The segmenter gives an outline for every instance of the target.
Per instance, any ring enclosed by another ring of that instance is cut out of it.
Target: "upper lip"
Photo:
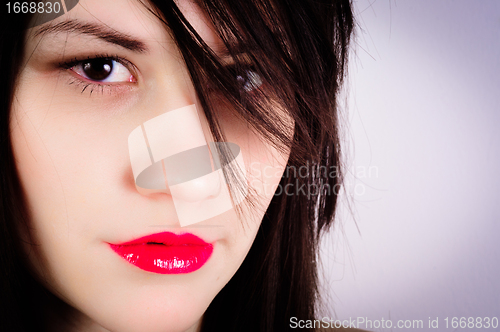
[[[210,244],[199,237],[194,235],[190,233],[184,233],[179,235],[169,232],[162,232],[145,236],[129,241],[121,243],[115,244],[113,245],[124,246],[134,245],[153,244],[161,244],[169,246],[184,246],[188,245],[197,246],[205,246]]]

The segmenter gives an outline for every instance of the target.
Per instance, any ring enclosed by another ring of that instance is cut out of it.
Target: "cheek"
[[[272,199],[283,174],[289,157],[289,150],[282,154],[268,142],[263,139],[243,120],[236,115],[236,111],[221,98],[214,106],[214,110],[217,114],[217,119],[224,132],[226,142],[236,143],[240,147],[245,168],[246,182],[248,189],[248,197],[249,202],[240,204],[243,220],[239,220],[235,214],[232,220],[234,233],[229,238],[228,247],[238,248],[238,259],[242,261],[252,244],[263,217]],[[200,118],[203,129],[206,133],[211,133],[204,113],[200,112]],[[244,231],[245,227],[237,227],[246,222],[251,221],[251,229],[248,233]]]
[[[48,265],[49,271],[59,268],[70,270],[73,264],[59,264],[63,262],[71,262],[76,247],[81,249],[84,241],[94,241],[103,222],[98,217],[112,206],[112,201],[117,199],[117,189],[125,191],[133,187],[133,183],[127,182],[127,154],[126,137],[117,126],[104,128],[105,121],[98,122],[88,117],[81,116],[83,107],[76,107],[68,102],[62,102],[60,98],[51,98],[56,90],[54,85],[47,88],[25,84],[20,86],[16,99],[11,110],[11,134],[14,157],[31,216],[31,235],[34,242],[40,244],[38,252],[41,256],[31,258],[35,266],[39,270],[39,259]],[[65,273],[53,273],[54,278]],[[111,193],[115,188],[115,194]]]
[[[14,107],[12,134],[13,148],[20,179],[28,197],[29,203],[41,211],[50,210],[62,212],[57,206],[66,205],[64,209],[71,208],[75,204],[85,204],[94,195],[99,195],[114,182],[119,174],[123,174],[123,169],[126,164],[122,159],[126,151],[126,145],[117,143],[113,137],[120,138],[120,133],[102,129],[97,125],[83,126],[74,125],[70,122],[61,123],[46,113],[44,118],[26,108],[21,115],[18,111],[20,107]]]
[[[272,147],[261,142],[260,140],[256,139],[253,143],[242,147],[243,150],[248,152],[248,157],[245,163],[247,170],[247,180],[250,188],[260,204],[263,211],[265,211],[274,195],[279,184],[288,160],[288,154],[282,154]]]
[[[261,218],[267,208],[280,182],[288,161],[290,153],[289,148],[282,152],[279,151],[257,133],[246,123],[242,120],[236,117],[232,111],[222,106],[217,109],[221,124],[224,129],[227,141],[236,143],[240,146],[245,164],[249,192],[255,199],[262,213]],[[277,108],[273,108],[272,112],[279,112],[283,114],[283,119],[287,116]],[[293,136],[293,129],[289,129],[289,137]],[[293,123],[291,120],[286,124],[293,128]]]

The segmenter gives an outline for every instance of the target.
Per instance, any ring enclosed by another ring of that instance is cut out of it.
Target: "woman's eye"
[[[252,70],[245,70],[244,73],[239,73],[241,74],[236,75],[236,79],[240,85],[242,89],[246,92],[250,92],[257,88],[261,86],[263,82],[259,74]]]
[[[119,62],[115,60],[107,58],[97,58],[95,59],[86,60],[77,64],[71,68],[74,72],[86,79],[92,81],[109,83],[110,82],[134,82],[135,78],[125,66]]]

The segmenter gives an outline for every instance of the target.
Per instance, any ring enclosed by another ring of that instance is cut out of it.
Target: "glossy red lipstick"
[[[162,274],[176,274],[189,273],[197,270],[203,266],[210,257],[213,251],[213,245],[192,234],[188,233],[179,235],[169,232],[164,232],[143,237],[127,242],[119,244],[110,244],[111,249],[130,263],[145,271]]]

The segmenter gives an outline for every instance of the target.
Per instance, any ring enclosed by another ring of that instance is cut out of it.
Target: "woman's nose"
[[[195,104],[167,112],[148,120],[132,131],[129,137],[129,150],[131,163],[137,190],[142,194],[147,195],[161,193],[172,195],[175,199],[188,202],[195,202],[217,197],[221,190],[221,180],[218,173],[214,173],[213,159],[202,128]]]
[[[214,217],[232,209],[234,204],[242,203],[248,192],[248,188],[245,180],[241,182],[240,190],[236,193],[229,193],[229,189],[224,176],[223,169],[230,169],[240,174],[244,179],[246,175],[245,167],[240,147],[236,144],[228,142],[213,142],[207,143],[197,110],[194,104],[170,111],[155,117],[145,122],[132,131],[128,140],[130,157],[136,188],[141,194],[148,195],[162,193],[169,194],[172,198],[181,227],[200,222]],[[218,151],[224,151],[225,159],[222,163]]]

